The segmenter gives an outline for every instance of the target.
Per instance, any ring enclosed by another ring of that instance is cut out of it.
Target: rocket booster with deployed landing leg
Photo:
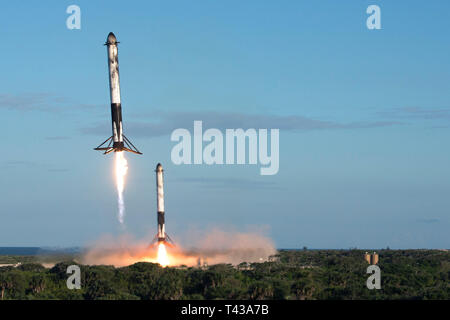
[[[157,200],[157,233],[152,243],[160,243],[162,242],[169,245],[173,245],[173,241],[170,238],[165,231],[165,222],[164,199],[164,189],[163,174],[163,170],[162,166],[159,162],[156,168],[156,178]]]
[[[109,75],[109,82],[111,106],[112,126],[112,135],[94,150],[98,150],[105,151],[104,154],[107,154],[111,152],[117,152],[126,151],[138,154],[142,154],[127,138],[123,133],[122,120],[122,112],[120,92],[119,70],[118,59],[118,42],[114,34],[110,31],[105,44],[107,46]]]

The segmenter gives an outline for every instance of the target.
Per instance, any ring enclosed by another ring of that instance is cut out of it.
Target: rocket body
[[[118,57],[118,43],[115,35],[111,32],[108,36],[106,44],[107,45],[108,61],[109,76],[110,98],[111,105],[113,148],[123,148],[124,146],[123,140],[122,123],[122,116],[120,90],[119,70]]]
[[[118,53],[118,42],[114,34],[111,31],[108,35],[105,45],[107,46],[108,62],[109,78],[110,100],[111,104],[112,136],[95,149],[105,151],[104,153],[127,151],[139,154],[142,154],[127,138],[123,133],[122,116],[122,111],[120,89]],[[107,146],[104,145],[109,142]]]
[[[157,220],[158,232],[157,234],[158,242],[166,241],[165,225],[164,208],[164,193],[163,174],[163,170],[162,165],[158,163],[156,170],[156,177],[157,199]]]
[[[157,211],[157,233],[152,241],[152,245],[157,245],[162,243],[171,247],[175,246],[174,242],[166,232],[165,225],[165,219],[164,196],[164,186],[163,169],[162,164],[158,163],[155,170],[156,174]]]

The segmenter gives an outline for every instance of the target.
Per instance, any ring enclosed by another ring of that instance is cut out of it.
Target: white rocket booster
[[[109,82],[111,107],[112,125],[112,136],[105,141],[99,146],[95,150],[105,151],[104,154],[107,154],[111,152],[117,152],[126,151],[138,154],[142,154],[127,138],[123,133],[122,118],[122,111],[120,91],[119,71],[118,54],[118,42],[114,34],[111,31],[108,35],[106,43],[108,56]],[[104,145],[108,142],[110,143],[106,146]]]
[[[162,166],[159,162],[156,168],[156,177],[157,199],[157,216],[158,232],[157,236],[158,238],[158,242],[163,241],[165,241],[166,236],[165,235],[165,230],[164,207],[164,195],[163,174],[163,170]]]
[[[163,169],[162,164],[158,163],[155,170],[156,174],[156,178],[157,200],[157,234],[155,237],[153,242],[157,242],[158,243],[163,242],[167,244],[173,244],[173,242],[170,238],[165,231],[165,220],[164,197],[164,188]]]

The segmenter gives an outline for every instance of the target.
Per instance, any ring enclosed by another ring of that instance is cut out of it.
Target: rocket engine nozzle
[[[159,238],[157,234],[154,239],[152,241],[150,245],[150,247],[154,247],[157,246],[161,243],[162,243],[172,248],[176,246],[175,245],[174,243],[166,233],[166,236],[162,238]]]
[[[125,141],[113,141],[113,136],[110,137],[106,140],[100,145],[93,150],[97,150],[104,151],[104,154],[108,154],[112,152],[118,152],[125,151],[137,154],[142,155],[142,154],[128,139],[124,134],[123,136],[123,140]],[[107,145],[105,144],[108,143]]]

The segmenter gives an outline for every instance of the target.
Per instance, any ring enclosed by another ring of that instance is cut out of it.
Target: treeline
[[[381,270],[381,290],[368,290],[366,286],[368,264],[363,258],[364,252],[360,250],[305,250],[301,251],[283,250],[269,262],[248,264],[244,263],[236,267],[225,264],[213,265],[206,268],[163,268],[156,264],[148,263],[138,263],[125,267],[79,265],[81,269],[81,290],[68,290],[66,282],[70,275],[66,273],[68,265],[77,264],[72,261],[58,263],[53,268],[48,269],[37,263],[27,263],[16,267],[0,267],[0,299],[246,299],[422,299],[450,299],[450,255],[448,251],[430,250],[379,250],[380,260],[378,264]]]

